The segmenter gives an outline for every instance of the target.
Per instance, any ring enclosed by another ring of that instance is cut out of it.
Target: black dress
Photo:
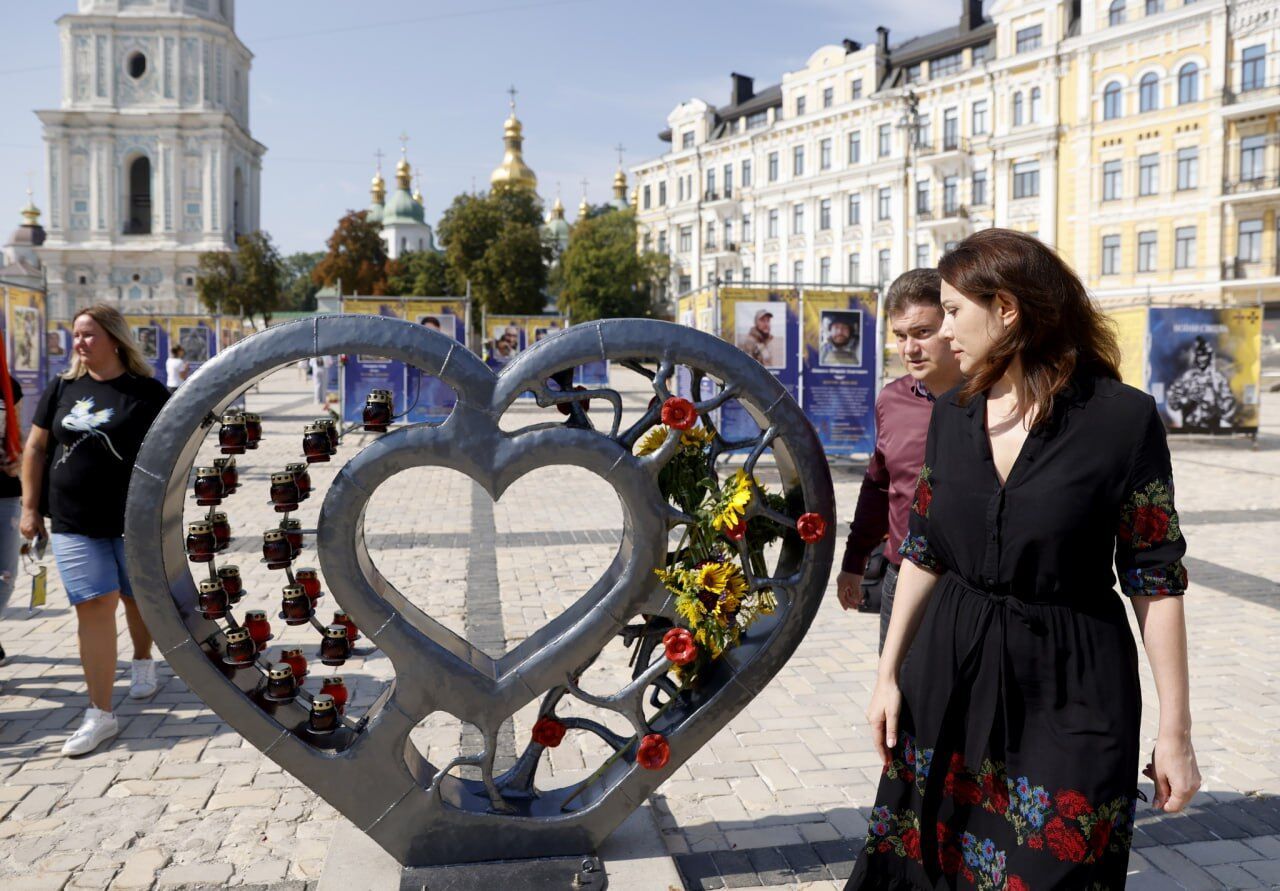
[[[986,395],[961,406],[954,390],[935,403],[903,557],[940,574],[900,678],[904,703],[892,762],[883,773],[863,850],[847,889],[976,888],[993,891],[1124,888],[1137,794],[1141,700],[1136,647],[1115,582],[1126,595],[1182,595],[1187,584],[1165,433],[1152,397],[1110,379],[1080,375],[1055,400],[1052,416],[1029,434],[1004,486],[998,480],[986,431]]]

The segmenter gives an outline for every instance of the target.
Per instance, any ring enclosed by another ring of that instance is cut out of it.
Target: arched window
[[[1159,109],[1159,76],[1152,72],[1143,76],[1140,82],[1140,112],[1147,112]]]
[[[1198,66],[1193,62],[1188,62],[1179,69],[1178,80],[1178,101],[1179,105],[1199,101],[1199,77]]]
[[[1013,100],[1013,126],[1021,126],[1024,122],[1024,99],[1021,91],[1014,93]]]
[[[1109,8],[1108,19],[1109,25],[1114,26],[1123,24],[1125,20],[1125,0],[1113,0]]]
[[[1041,117],[1042,93],[1040,87],[1034,87],[1030,93],[1030,99],[1029,118],[1031,123],[1038,123]]]
[[[1145,11],[1146,15],[1153,15],[1162,12],[1164,8],[1163,0],[1145,0]]]
[[[1123,113],[1122,89],[1119,83],[1113,81],[1104,88],[1104,120],[1119,119]]]
[[[127,217],[124,226],[124,234],[150,234],[152,221],[151,176],[150,158],[142,155],[131,162],[128,169],[129,196],[126,209]]]

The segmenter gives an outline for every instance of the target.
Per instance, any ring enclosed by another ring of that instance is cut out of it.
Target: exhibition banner
[[[719,320],[719,336],[737,346],[771,372],[799,403],[799,294],[792,289],[720,288],[718,296]],[[719,423],[721,436],[728,441],[749,439],[758,436],[760,426],[737,400],[730,400],[721,408]],[[714,294],[706,294],[701,297],[716,306]],[[700,306],[694,310],[700,315],[702,311]]]
[[[45,379],[45,354],[46,344],[44,314],[44,294],[39,291],[10,286],[5,288],[5,321],[6,347],[11,375],[19,382],[24,394],[20,408],[20,423],[24,431],[29,428]]]
[[[72,322],[68,320],[52,321],[47,322],[46,339],[46,364],[44,383],[46,385],[68,369],[72,355]]]
[[[215,329],[212,325],[213,319],[201,317],[169,317],[169,344],[182,346],[184,353],[183,357],[189,367],[189,374],[192,374],[215,354],[217,349]],[[164,375],[164,362],[162,358],[159,374]],[[169,358],[167,351],[163,359]],[[161,380],[166,380],[162,375]]]
[[[406,421],[413,423],[442,423],[448,417],[457,401],[456,393],[439,379],[410,364],[405,369]],[[466,339],[467,301],[459,298],[410,298],[403,304],[405,319],[435,330],[464,345]]]
[[[1120,369],[1123,382],[1140,389],[1146,389],[1146,347],[1148,331],[1148,307],[1131,307],[1110,310],[1107,314],[1115,323],[1118,343],[1121,351],[1121,365]]]
[[[340,407],[343,424],[357,424],[362,422],[366,399],[372,389],[386,389],[392,392],[394,414],[400,416],[408,407],[405,390],[405,364],[383,356],[351,354],[345,357],[339,376]],[[341,305],[342,313],[374,315],[390,318],[404,318],[401,301],[391,298],[344,298]],[[336,365],[332,356],[325,356],[329,370]]]
[[[1244,432],[1256,434],[1259,426],[1262,310],[1256,307],[1240,308],[1152,307],[1149,312],[1148,384],[1168,430],[1172,433],[1213,433]]]
[[[877,393],[877,295],[871,291],[818,291],[806,289],[802,294],[803,322],[802,408],[815,428],[826,451],[843,454],[871,454],[875,448],[875,404]]]
[[[170,343],[170,318],[161,316],[141,315],[132,315],[126,314],[124,318],[145,361],[153,367],[156,376],[161,382],[165,381],[165,362],[169,355]]]

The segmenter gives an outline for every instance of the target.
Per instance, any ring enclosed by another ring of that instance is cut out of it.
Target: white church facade
[[[77,12],[60,17],[61,100],[59,109],[37,111],[44,130],[47,177],[46,238],[38,253],[47,272],[49,318],[69,318],[75,308],[101,299],[134,313],[200,313],[194,284],[199,253],[234,248],[236,237],[259,229],[261,160],[266,148],[250,136],[249,79],[252,55],[234,32],[235,0],[79,0]]]

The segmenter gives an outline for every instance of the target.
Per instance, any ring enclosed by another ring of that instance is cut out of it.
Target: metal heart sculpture
[[[659,784],[725,725],[768,683],[797,647],[817,611],[832,563],[834,535],[800,538],[792,515],[805,511],[834,520],[833,485],[819,440],[798,405],[771,374],[732,345],[686,327],[650,320],[617,320],[577,325],[534,345],[496,375],[461,344],[422,326],[376,316],[325,316],[280,325],[245,339],[204,365],[171,398],[145,439],[131,482],[126,520],[126,554],[135,596],[160,649],[175,671],[228,724],[409,867],[592,852]],[[444,424],[402,426],[368,444],[338,471],[320,512],[315,541],[327,589],[394,666],[396,677],[359,720],[344,717],[334,733],[312,733],[306,693],[282,702],[264,696],[264,664],[243,672],[227,666],[227,635],[240,627],[231,613],[214,620],[201,613],[184,537],[183,516],[197,450],[232,399],[266,375],[306,356],[371,353],[412,364],[454,389],[458,404]],[[623,535],[612,564],[578,601],[501,658],[493,659],[422,612],[379,573],[364,543],[364,512],[373,490],[397,472],[423,466],[451,468],[472,478],[496,499],[522,474],[552,464],[586,468],[611,484],[623,508]],[[677,689],[668,676],[674,667],[662,648],[646,647],[629,683],[610,696],[582,691],[578,677],[613,639],[636,641],[634,618],[674,617],[672,597],[653,574],[666,561],[669,532],[691,521],[664,498],[657,478],[683,437],[672,436],[646,456],[632,454],[639,437],[658,425],[678,371],[702,398],[693,405],[709,431],[708,473],[725,451],[745,452],[748,477],[766,450],[776,459],[788,508],[784,514],[758,496],[746,508],[746,517],[764,516],[786,530],[772,574],[742,567],[751,591],[772,590],[778,607],[753,623],[697,687]],[[636,735],[627,738],[588,718],[564,716],[558,726],[599,736],[614,753],[584,781],[559,789],[534,789],[544,745],[531,741],[510,769],[494,775],[498,730],[517,710],[541,697],[539,715],[550,716],[565,696],[626,717]],[[648,376],[656,397],[640,419],[623,431],[621,395],[613,389],[561,391],[547,382],[554,373],[600,359],[622,363]],[[477,727],[485,750],[431,765],[408,739],[415,726],[439,710]],[[519,396],[530,391],[542,406],[557,404],[569,411],[568,421],[504,433],[498,420]],[[750,440],[728,443],[714,430],[713,412],[733,399],[746,408],[761,430]],[[641,738],[664,736],[670,757],[659,766],[638,756]],[[666,698],[657,715],[645,717],[645,696]],[[602,402],[612,411],[608,430],[594,428]],[[455,775],[459,764],[479,767],[480,780]]]

